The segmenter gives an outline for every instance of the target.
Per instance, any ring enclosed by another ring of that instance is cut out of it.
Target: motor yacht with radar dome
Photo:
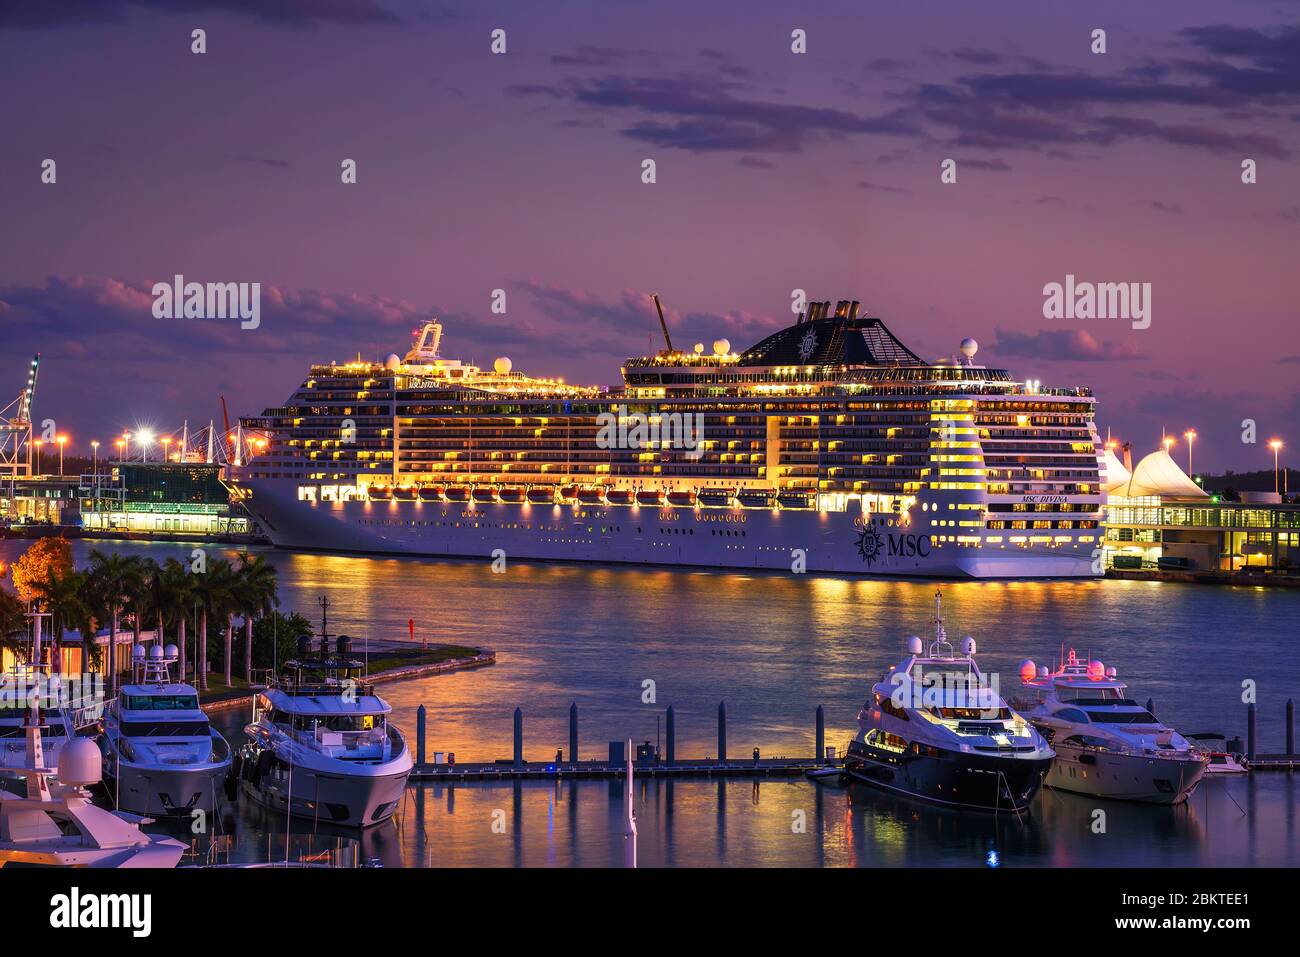
[[[957,653],[945,635],[940,594],[935,592],[934,638],[926,651],[919,636],[907,640],[907,656],[872,687],[871,694],[858,716],[859,731],[849,745],[843,766],[850,781],[952,808],[1017,812],[1027,809],[1055,757],[1051,747],[1026,719],[1011,708],[998,692],[996,675],[987,679],[975,663],[976,645],[973,637],[964,638]]]
[[[192,685],[171,681],[170,669],[179,657],[176,645],[135,646],[132,655],[134,682],[123,686],[105,711],[103,732],[99,739],[103,758],[106,789],[118,809],[155,817],[187,817],[198,811],[210,814],[216,810],[232,764],[231,748],[221,734],[211,727],[207,715],[200,709],[198,692]]]
[[[0,868],[41,866],[125,868],[130,867],[172,868],[178,865],[187,845],[176,839],[142,832],[140,825],[152,820],[94,806],[87,788],[102,782],[101,752],[90,738],[82,736],[62,741],[55,771],[46,764],[39,700],[33,699],[24,727],[25,765],[16,771],[26,782],[23,796],[0,791]]]
[[[527,374],[506,355],[483,367],[443,355],[444,323],[432,318],[414,331],[414,345],[402,356],[313,365],[283,404],[242,420],[242,435],[256,436],[251,457],[238,453],[227,482],[276,547],[332,552],[477,557],[502,549],[514,559],[790,570],[792,548],[805,550],[806,571],[862,575],[961,578],[1097,577],[1092,558],[1100,543],[1105,472],[1088,388],[1050,388],[979,361],[979,343],[966,336],[950,356],[925,360],[854,300],[810,302],[796,322],[737,352],[726,337],[678,350],[660,311],[665,349],[624,361],[621,386],[609,389]]]
[[[286,662],[284,672],[255,698],[252,722],[245,727],[246,740],[235,761],[235,773],[245,794],[268,808],[340,827],[368,827],[389,820],[398,806],[414,763],[402,733],[389,720],[393,708],[361,677],[363,664],[350,656],[350,638],[338,635],[336,653],[330,652],[330,637],[322,626],[320,655],[313,654],[311,639],[303,638],[297,659]]]
[[[1027,659],[1021,665],[1021,678],[1028,696],[1022,701],[1027,716],[1058,754],[1045,782],[1048,787],[1097,797],[1161,804],[1178,804],[1187,800],[1202,779],[1210,759],[1187,738],[1160,722],[1151,712],[1127,696],[1127,685],[1117,677],[1117,670],[1097,660],[1080,660],[1072,648],[1056,671]]]

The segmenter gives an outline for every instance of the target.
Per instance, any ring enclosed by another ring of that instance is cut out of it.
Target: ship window
[[[1120,712],[1110,711],[1090,711],[1087,716],[1093,721],[1099,723],[1132,724],[1155,724],[1159,723],[1155,717],[1145,710],[1139,711]]]
[[[1075,723],[1089,723],[1089,717],[1082,710],[1071,708],[1064,708],[1055,712],[1053,716]]]
[[[122,722],[121,728],[124,734],[129,737],[205,737],[209,735],[209,726],[207,721],[179,722],[153,721]]]
[[[124,695],[124,710],[199,710],[197,695],[179,694],[177,695]]]

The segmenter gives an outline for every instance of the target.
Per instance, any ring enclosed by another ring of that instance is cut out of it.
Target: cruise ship
[[[816,301],[792,324],[738,354],[725,339],[679,352],[664,325],[665,350],[625,361],[620,388],[586,387],[520,373],[505,356],[486,369],[441,355],[442,323],[425,321],[404,357],[314,366],[284,405],[241,420],[264,451],[231,470],[230,485],[276,546],[321,551],[758,569],[793,572],[958,578],[1092,577],[1097,575],[1106,464],[1094,421],[1094,398],[1087,388],[1049,389],[976,362],[976,341],[967,338],[953,357],[927,362],[902,343],[880,318],[859,313],[858,301]]]

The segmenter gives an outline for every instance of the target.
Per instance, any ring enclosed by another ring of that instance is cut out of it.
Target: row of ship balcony
[[[844,495],[820,494],[810,489],[766,489],[702,488],[697,490],[629,489],[600,484],[539,485],[461,484],[380,485],[372,483],[365,491],[370,502],[409,501],[484,504],[505,503],[547,505],[581,504],[603,506],[755,508],[772,509],[812,509],[837,503],[842,511]]]

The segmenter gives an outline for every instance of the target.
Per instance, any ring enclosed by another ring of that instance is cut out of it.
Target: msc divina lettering
[[[404,357],[315,366],[284,406],[241,420],[245,431],[265,437],[264,451],[232,469],[231,486],[277,546],[324,551],[489,558],[498,548],[511,558],[908,576],[991,578],[1091,577],[1097,574],[1105,465],[1094,421],[1094,400],[1089,389],[1048,390],[975,362],[977,343],[967,338],[957,357],[928,363],[902,344],[879,318],[859,314],[857,301],[813,302],[798,321],[737,355],[725,339],[685,353],[668,348],[624,363],[621,389],[583,387],[521,374],[503,357],[490,371],[440,356],[441,323],[425,322]],[[691,430],[659,427],[690,415]]]

